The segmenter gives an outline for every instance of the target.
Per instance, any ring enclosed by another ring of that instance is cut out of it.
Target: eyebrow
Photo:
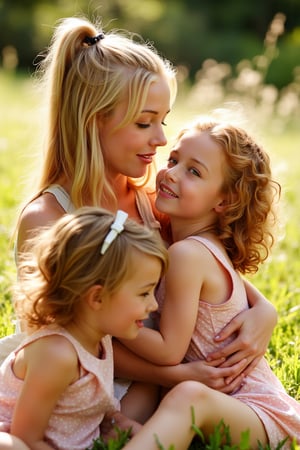
[[[198,164],[202,166],[207,172],[209,172],[208,168],[203,162],[198,160],[199,159],[193,158],[192,157],[192,161],[193,161]]]
[[[149,109],[145,109],[140,112],[142,113],[149,113],[153,114],[158,115],[158,111],[153,110]],[[167,114],[171,111],[169,110],[165,113]]]
[[[201,161],[195,158],[191,158],[191,161],[195,162],[196,164],[201,165],[208,173],[209,171],[209,170],[205,163],[204,163]],[[180,154],[179,150],[177,149],[172,149],[170,153],[171,156],[172,152],[179,154]]]
[[[141,289],[148,289],[152,287],[155,287],[157,284],[157,282],[155,282],[151,283],[153,282],[149,283],[146,285],[141,286]]]

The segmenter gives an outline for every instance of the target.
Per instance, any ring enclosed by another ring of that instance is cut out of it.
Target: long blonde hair
[[[146,227],[138,224],[133,220],[127,219],[124,225],[124,229],[111,244],[103,256],[100,248],[115,218],[114,214],[101,208],[95,207],[81,207],[75,213],[62,216],[59,220],[33,238],[30,247],[30,252],[23,254],[19,267],[19,280],[16,286],[14,298],[16,310],[19,318],[24,319],[29,326],[38,327],[52,323],[64,326],[70,322],[74,316],[76,306],[83,296],[91,286],[99,284],[103,286],[102,293],[108,295],[115,293],[132,274],[135,266],[133,258],[138,258],[140,253],[155,257],[161,264],[161,274],[165,273],[168,263],[167,251],[163,242],[158,235]]]
[[[105,34],[104,38],[92,45],[86,45],[85,40],[99,35],[100,27],[84,18],[75,17],[61,20],[54,32],[49,50],[37,73],[41,75],[41,80],[48,113],[46,121],[45,156],[40,173],[37,190],[31,200],[37,197],[50,185],[56,183],[62,175],[72,180],[71,199],[76,208],[86,205],[86,198],[92,206],[103,206],[103,199],[113,207],[117,208],[117,200],[105,173],[105,168],[97,123],[100,114],[110,114],[122,100],[128,99],[128,110],[120,126],[124,126],[136,118],[146,99],[151,84],[160,76],[164,77],[169,85],[173,102],[176,94],[176,83],[175,72],[170,62],[160,57],[152,45],[135,39],[128,32],[112,31]],[[145,186],[152,176],[153,167],[149,164],[147,173],[143,179],[129,180],[132,185]]]

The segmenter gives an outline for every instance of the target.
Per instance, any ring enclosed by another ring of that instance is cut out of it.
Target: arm
[[[166,286],[163,308],[160,320],[160,327],[159,331],[146,328],[141,329],[137,337],[133,340],[121,340],[127,347],[140,356],[156,364],[172,365],[180,363],[183,359],[190,343],[198,314],[199,294],[201,291],[203,280],[203,271],[199,271],[199,261],[203,261],[203,257],[200,246],[195,249],[194,242],[186,240],[173,244],[169,249],[169,266],[165,281]]]
[[[172,387],[181,382],[181,381],[190,380],[201,382],[212,388],[228,394],[238,389],[241,385],[243,379],[243,375],[237,375],[243,372],[245,365],[245,360],[231,367],[225,368],[218,367],[225,359],[215,360],[209,363],[205,361],[197,361],[170,366],[156,365],[138,356],[121,344],[118,340],[114,339],[113,342],[115,375],[122,378],[144,382],[150,382],[167,387]],[[229,377],[232,379],[231,383],[225,382]]]
[[[251,307],[250,309],[242,312],[235,317],[222,331],[216,339],[219,342],[224,340],[233,333],[237,333],[236,339],[219,351],[215,352],[210,355],[210,360],[215,358],[226,357],[226,362],[221,366],[227,367],[247,358],[247,368],[245,372],[245,376],[254,368],[267,349],[272,332],[277,322],[277,313],[274,307],[251,283],[246,280],[244,282],[247,293],[248,301]]]
[[[167,299],[168,305],[164,304],[161,327],[166,334],[161,335],[153,330],[153,342],[145,344],[147,338],[146,332],[138,344],[141,358],[131,352],[117,341],[114,342],[115,371],[118,376],[141,381],[153,382],[167,387],[171,387],[184,380],[193,380],[203,382],[208,386],[226,393],[230,393],[239,387],[243,378],[242,372],[247,362],[243,360],[237,364],[227,368],[231,373],[225,372],[223,368],[218,367],[226,358],[221,358],[212,362],[198,361],[175,365],[163,365],[166,357],[181,361],[189,344],[198,310],[199,294],[202,282],[200,278],[200,274],[196,277],[190,267],[199,267],[198,259],[194,260],[192,265],[190,258],[187,262],[187,253],[190,255],[191,249],[186,252],[186,247],[181,245],[179,249],[173,245],[169,250],[171,254],[171,261],[168,273],[169,277],[166,281],[171,283],[170,290],[172,294]],[[160,362],[154,364],[144,359],[146,353]],[[198,246],[196,252],[197,257],[203,262],[204,256]],[[231,377],[235,383],[226,383],[226,377]],[[167,339],[170,339],[170,351],[167,347]],[[206,266],[208,271],[212,271],[208,262]],[[185,244],[192,245],[191,241],[186,241]],[[131,346],[134,342],[125,341]],[[166,352],[162,355],[155,352]],[[177,299],[174,306],[173,299]],[[183,279],[185,283],[181,286]],[[187,289],[187,285],[192,287]]]
[[[31,450],[46,450],[53,448],[44,441],[44,434],[49,422],[50,417],[60,395],[64,392],[68,385],[78,377],[78,362],[76,353],[72,345],[64,338],[57,336],[51,336],[39,340],[26,347],[17,357],[14,367],[15,375],[24,380],[21,391],[14,410],[10,432],[19,438],[27,444]]]

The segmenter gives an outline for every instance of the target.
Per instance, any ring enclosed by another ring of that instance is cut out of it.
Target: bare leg
[[[156,412],[142,428],[123,449],[129,450],[139,450],[143,448],[147,450],[157,450],[156,436],[163,447],[167,449],[173,444],[176,450],[186,450],[194,436],[191,426],[192,420],[191,408],[193,407],[195,416],[195,423],[203,432],[205,436],[209,435],[217,424],[223,419],[224,423],[229,426],[233,444],[239,444],[242,431],[250,429],[250,442],[253,449],[257,448],[257,442],[259,439],[263,446],[267,443],[267,437],[263,426],[260,420],[253,410],[243,403],[227,395],[211,389],[200,383],[192,381],[187,381],[179,384],[165,396]]]
[[[121,412],[128,417],[142,424],[143,424],[149,419],[156,409],[158,405],[159,401],[159,386],[148,383],[138,382],[133,382],[130,386],[126,395],[122,398],[121,403]]]
[[[3,450],[29,450],[31,449],[18,438],[14,436],[4,432],[0,432],[0,449]]]

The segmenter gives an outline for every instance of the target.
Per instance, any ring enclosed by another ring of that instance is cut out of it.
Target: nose
[[[155,133],[152,137],[151,141],[151,145],[156,147],[159,146],[165,146],[167,143],[167,139],[164,132],[161,124],[156,128],[155,129]]]
[[[152,312],[157,310],[158,308],[158,304],[154,295],[152,295],[149,299],[148,308],[147,306],[147,311]]]
[[[167,168],[164,173],[164,178],[171,181],[176,182],[174,181],[178,178],[176,174],[177,174],[177,166],[172,166],[174,167]]]

